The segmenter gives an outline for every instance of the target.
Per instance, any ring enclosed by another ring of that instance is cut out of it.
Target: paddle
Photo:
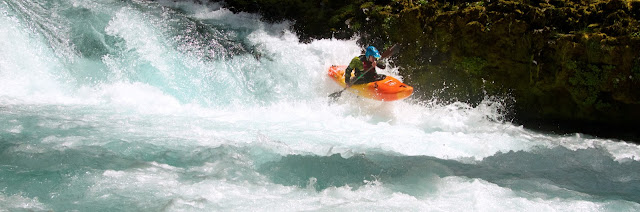
[[[345,88],[340,91],[330,94],[329,97],[332,98],[332,101],[336,101],[346,89],[348,89],[355,82],[365,75],[366,73],[375,68],[375,66],[372,66],[365,71],[359,76],[355,79],[350,81],[346,86]],[[398,51],[397,44],[395,44],[389,48],[382,53],[380,58],[377,60],[381,60],[390,56],[394,54]]]

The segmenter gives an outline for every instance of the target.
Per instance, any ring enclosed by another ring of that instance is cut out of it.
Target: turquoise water
[[[0,171],[0,211],[303,211],[636,211],[640,210],[640,147],[624,141],[595,138],[585,134],[555,135],[531,131],[504,120],[501,111],[506,107],[499,99],[489,98],[475,108],[464,103],[442,104],[436,100],[426,101],[411,98],[396,102],[374,102],[346,93],[334,104],[328,104],[327,95],[340,89],[324,75],[331,64],[344,64],[361,50],[354,40],[317,40],[307,44],[299,42],[286,23],[267,24],[253,14],[234,14],[216,4],[133,1],[84,0],[34,1],[4,0],[0,3]],[[396,68],[389,67],[384,73],[401,78]]]

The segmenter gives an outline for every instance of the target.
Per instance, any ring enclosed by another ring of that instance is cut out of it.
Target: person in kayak
[[[367,46],[366,50],[364,55],[357,56],[353,58],[348,66],[345,71],[345,83],[349,86],[352,84],[363,84],[384,79],[387,76],[380,74],[378,74],[375,69],[376,65],[379,68],[384,69],[386,65],[377,63],[377,61],[381,56],[378,50],[373,46]],[[354,72],[353,79],[351,79],[351,74],[353,70]],[[357,78],[362,75],[364,75],[358,79]]]

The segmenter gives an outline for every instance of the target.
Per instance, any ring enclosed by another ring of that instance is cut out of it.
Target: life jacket
[[[363,65],[363,71],[365,71],[372,67],[372,63],[368,60],[367,59],[364,55],[360,55],[362,56],[359,56],[360,61],[362,61]],[[371,73],[373,70],[373,73],[375,73],[375,69],[373,69],[368,72],[369,73]]]
[[[356,84],[361,84],[376,81],[377,75],[378,75],[375,69],[376,68],[372,68],[372,63],[366,59],[365,55],[361,55],[353,58],[348,67],[346,72],[345,73],[345,80],[347,84],[348,82],[349,76],[347,72],[349,72],[349,74],[352,68],[355,71],[354,76],[354,80],[358,77],[363,74],[363,72],[369,70],[368,72],[367,72],[355,82],[353,83]],[[371,68],[371,70],[368,69]]]

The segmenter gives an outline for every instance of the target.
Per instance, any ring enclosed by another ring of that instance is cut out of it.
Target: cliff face
[[[433,91],[441,89],[444,83],[451,86],[436,95],[465,100],[476,101],[486,91],[490,96],[507,94],[515,98],[514,108],[516,121],[532,127],[549,124],[597,134],[611,132],[618,133],[634,131],[640,122],[640,90],[636,89],[640,83],[640,31],[637,2],[613,1],[576,2],[568,1],[500,1],[459,3],[455,4],[433,3],[407,8],[397,16],[397,34],[391,34],[391,40],[402,40],[404,35],[410,34],[418,36],[409,39],[422,41],[405,48],[398,62],[413,79],[420,84],[419,90]],[[405,31],[406,27],[400,27],[418,21],[423,33],[418,35],[415,31]]]
[[[573,129],[596,135],[611,132],[615,134],[626,133],[633,136],[640,121],[640,55],[640,1],[616,0],[486,0],[482,1],[440,0],[351,1],[319,0],[306,1],[284,0],[227,1],[227,6],[233,11],[260,12],[267,21],[275,21],[287,19],[295,20],[294,28],[303,40],[333,37],[346,39],[358,33],[361,45],[375,45],[381,49],[397,42],[403,48],[393,59],[408,83],[416,86],[418,96],[425,98],[436,96],[441,99],[477,102],[486,95],[509,96],[513,99],[513,117],[515,121],[530,127],[558,126],[562,129]]]

